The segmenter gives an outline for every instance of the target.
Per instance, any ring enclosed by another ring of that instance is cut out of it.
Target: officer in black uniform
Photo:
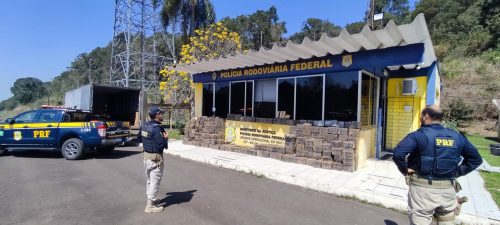
[[[163,119],[163,113],[165,112],[158,107],[151,107],[149,110],[150,121],[143,124],[139,132],[139,140],[142,140],[144,155],[144,164],[147,184],[146,186],[147,204],[145,210],[146,213],[151,213],[163,211],[163,207],[158,205],[159,201],[157,198],[157,194],[163,173],[164,165],[163,153],[164,149],[168,148],[168,133],[160,126]]]
[[[433,215],[439,224],[454,224],[455,215],[455,211],[459,205],[456,194],[460,189],[458,182],[456,182],[456,178],[467,174],[475,169],[482,163],[482,159],[477,150],[464,136],[453,130],[444,127],[440,124],[443,117],[443,111],[439,106],[435,105],[425,107],[421,114],[421,119],[422,127],[416,131],[409,134],[402,140],[394,150],[393,159],[401,173],[406,176],[409,187],[408,200],[408,213],[411,224],[431,224]]]

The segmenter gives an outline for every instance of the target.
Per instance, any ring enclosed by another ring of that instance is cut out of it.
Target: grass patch
[[[486,189],[490,192],[493,198],[497,205],[498,206],[500,206],[500,173],[489,172],[485,171],[480,171],[481,174],[485,182]]]
[[[490,154],[490,149],[489,145],[491,144],[495,144],[499,143],[499,142],[487,139],[485,137],[478,135],[467,135],[467,137],[472,144],[478,149],[481,155],[491,166],[500,167],[500,157]]]
[[[181,140],[183,139],[183,135],[181,134],[179,130],[175,129],[171,129],[173,130],[166,130],[169,134],[169,139]]]

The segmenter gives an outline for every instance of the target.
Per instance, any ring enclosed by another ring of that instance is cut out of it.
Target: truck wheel
[[[7,149],[4,149],[0,148],[0,156],[5,155],[3,154],[7,153]]]
[[[61,151],[62,151],[62,155],[68,160],[75,160],[81,158],[84,154],[84,145],[82,141],[80,139],[76,138],[72,138],[67,140],[63,143]]]
[[[115,147],[116,146],[105,146],[103,147],[99,147],[96,149],[100,152],[105,153],[110,153],[114,151]]]

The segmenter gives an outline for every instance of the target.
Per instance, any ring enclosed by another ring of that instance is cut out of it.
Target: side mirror
[[[5,121],[5,123],[10,124],[12,124],[16,121],[12,118],[7,118]]]

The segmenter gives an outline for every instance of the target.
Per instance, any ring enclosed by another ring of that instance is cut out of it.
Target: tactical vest
[[[461,158],[462,147],[459,142],[460,138],[459,134],[455,131],[445,128],[439,129],[428,127],[423,127],[419,129],[426,137],[428,145],[419,148],[419,169],[418,173],[422,176],[430,180],[435,179],[453,179],[456,175]]]
[[[153,131],[155,127],[159,126],[158,124],[150,121],[151,122],[146,122],[141,128],[141,135],[144,151],[150,153],[162,153],[164,149],[159,149],[159,147],[155,144],[153,135]]]

